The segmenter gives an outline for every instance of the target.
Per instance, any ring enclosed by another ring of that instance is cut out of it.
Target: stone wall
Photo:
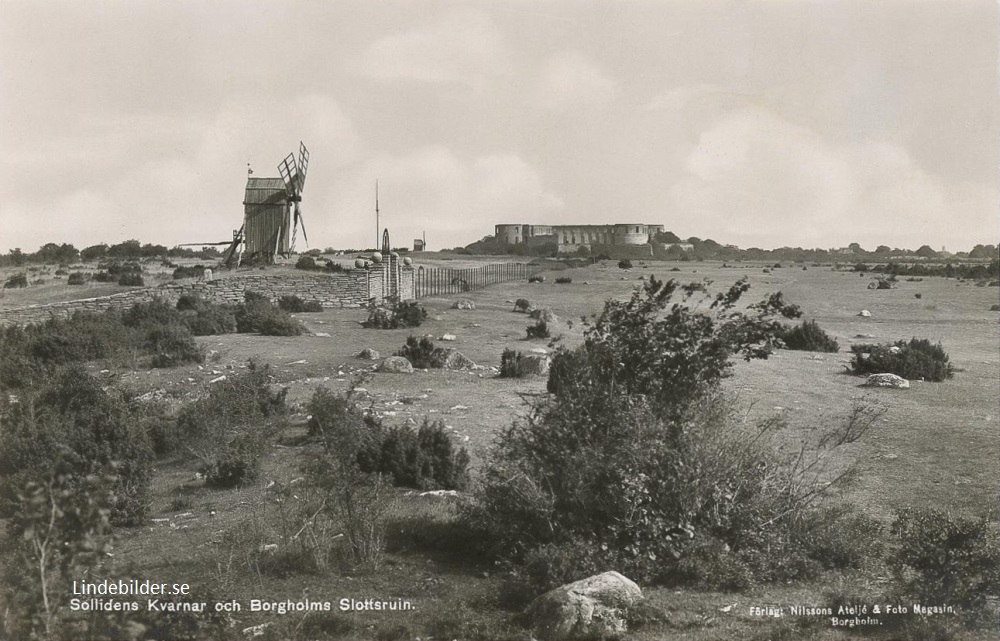
[[[212,302],[234,304],[242,302],[246,289],[262,294],[275,301],[285,295],[295,295],[307,301],[317,301],[325,308],[358,308],[367,305],[370,299],[382,300],[384,293],[383,281],[390,272],[381,266],[373,266],[369,269],[355,269],[345,273],[270,273],[263,272],[237,273],[212,280],[181,280],[155,287],[131,290],[107,296],[0,310],[0,325],[19,325],[44,321],[53,316],[66,317],[77,311],[102,311],[114,308],[122,309],[158,298],[172,304],[182,295],[192,293]],[[413,298],[413,268],[400,266],[396,278],[401,299]]]

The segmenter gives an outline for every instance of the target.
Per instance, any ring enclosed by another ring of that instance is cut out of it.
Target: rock
[[[868,376],[865,386],[872,387],[885,387],[901,389],[908,389],[910,385],[909,381],[897,375],[889,373],[881,373]]]
[[[898,345],[894,345],[890,347],[889,348],[889,352],[892,354],[898,354],[901,350],[901,349]]]
[[[452,306],[453,309],[468,310],[476,310],[475,304],[472,300],[464,298],[455,301]]]
[[[437,315],[433,317],[433,320],[437,321],[441,321],[444,320],[442,316],[438,315]]]
[[[380,356],[379,352],[373,349],[369,348],[365,348],[359,352],[356,356],[358,358],[368,360],[378,360]]]
[[[520,298],[515,301],[514,306],[514,312],[528,312],[534,309],[534,305],[528,300],[523,298]]]
[[[455,335],[451,334],[443,334],[439,339],[439,340],[444,341],[456,341],[457,337]]]
[[[861,310],[858,315],[858,316],[863,317],[871,317],[871,315],[870,311],[866,310]]]
[[[518,366],[524,375],[546,375],[549,370],[550,358],[544,354],[530,353],[528,354],[523,354],[518,363]]]
[[[328,333],[324,332],[317,332],[313,334],[316,337],[328,337],[332,336]]]
[[[209,381],[211,385],[212,384],[220,382],[227,380],[227,376],[226,375],[222,375]]]
[[[442,368],[452,370],[460,370],[475,368],[475,363],[470,359],[454,348],[444,348],[438,357]]]
[[[867,289],[871,290],[878,289],[878,283],[874,281],[873,281],[868,284]]]
[[[405,357],[397,356],[392,356],[385,359],[379,367],[379,371],[390,373],[413,373],[414,370],[412,365]]]
[[[634,582],[615,571],[610,571],[562,586],[537,597],[528,607],[525,614],[535,637],[542,641],[556,641],[589,638],[615,638],[626,631],[625,615],[627,610],[643,599],[642,591]]]
[[[558,316],[549,308],[539,308],[531,311],[530,314],[531,318],[539,319],[547,323],[554,323],[558,322]]]
[[[458,498],[459,496],[458,492],[454,490],[435,490],[431,491],[420,492],[417,496],[427,498]]]

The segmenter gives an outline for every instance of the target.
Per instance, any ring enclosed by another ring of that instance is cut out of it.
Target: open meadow
[[[638,262],[628,271],[607,260],[590,266],[543,272],[544,283],[511,282],[461,294],[475,303],[474,310],[452,308],[457,296],[420,299],[429,316],[417,329],[364,329],[365,309],[333,309],[294,315],[308,330],[299,337],[231,333],[196,338],[208,358],[202,363],[160,369],[132,368],[127,363],[91,362],[87,368],[105,384],[116,383],[175,412],[208,392],[215,380],[246,370],[248,361],[271,366],[277,387],[288,388],[289,423],[267,449],[259,480],[239,488],[211,489],[198,472],[200,462],[181,447],[156,461],[147,520],[138,526],[117,528],[114,549],[94,573],[190,583],[201,600],[242,602],[240,611],[178,617],[163,634],[190,634],[182,638],[251,638],[246,629],[263,623],[258,639],[529,639],[518,613],[535,597],[502,566],[486,562],[454,534],[458,499],[395,487],[384,558],[375,570],[336,565],[324,573],[277,560],[294,517],[295,488],[305,457],[317,444],[307,439],[310,397],[321,387],[351,396],[388,425],[418,425],[426,419],[441,420],[454,443],[469,450],[473,484],[495,438],[507,426],[526,417],[529,400],[546,392],[546,377],[498,378],[502,352],[576,347],[584,340],[583,318],[599,313],[607,299],[625,300],[649,277],[712,282],[709,291],[718,293],[746,275],[751,286],[743,302],[755,302],[779,291],[841,344],[839,353],[780,350],[766,360],[738,361],[722,387],[749,419],[780,417],[776,443],[792,452],[820,429],[843,419],[857,399],[886,411],[862,439],[840,450],[833,467],[855,471],[831,500],[851,506],[888,525],[900,509],[931,507],[971,516],[995,509],[1000,473],[1000,412],[997,405],[1000,364],[997,288],[940,277],[900,282],[890,290],[867,289],[871,276],[818,265],[723,264],[718,262]],[[824,617],[759,616],[752,608],[825,605],[850,596],[883,599],[890,578],[880,571],[829,570],[816,579],[755,585],[733,592],[677,586],[642,586],[652,614],[631,626],[627,639],[850,639],[878,631],[832,628]],[[915,337],[942,344],[956,370],[953,378],[940,382],[911,381],[910,389],[865,388],[864,378],[848,374],[852,343],[890,343]],[[429,336],[440,345],[456,348],[478,366],[469,370],[417,369],[412,375],[377,371],[377,362],[356,357],[363,348],[374,349],[385,358],[400,349],[409,335]],[[338,602],[341,598],[406,600],[414,609],[403,612],[357,611],[311,614],[248,611],[249,600],[279,601],[307,599]],[[522,297],[557,314],[550,339],[526,339],[527,315],[514,312],[514,301]],[[48,284],[10,292],[0,302],[4,308],[64,299],[71,287]],[[955,638],[994,639],[989,629],[956,632]],[[122,289],[110,285],[86,290],[89,297]],[[425,264],[465,266],[436,257]]]

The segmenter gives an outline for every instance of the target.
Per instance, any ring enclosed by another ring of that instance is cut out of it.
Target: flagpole
[[[378,180],[376,180],[375,201],[376,225],[376,241],[374,247],[377,252],[379,248],[379,230],[380,226],[379,221],[379,213],[378,190]]]

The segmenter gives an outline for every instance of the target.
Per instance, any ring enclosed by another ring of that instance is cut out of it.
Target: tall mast
[[[374,246],[377,252],[379,245],[379,232],[380,228],[379,221],[379,213],[378,190],[378,180],[376,180],[375,201],[376,225],[376,241]]]

